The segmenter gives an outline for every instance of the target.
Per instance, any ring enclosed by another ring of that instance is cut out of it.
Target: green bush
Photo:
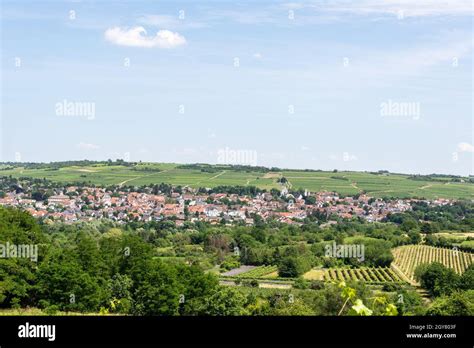
[[[423,264],[418,266],[415,270],[415,279],[420,282],[420,285],[428,291],[433,296],[449,295],[455,289],[459,288],[460,282],[460,276],[455,273],[452,269],[445,267],[443,264],[436,262],[429,264]]]
[[[302,275],[311,269],[311,263],[305,258],[301,256],[290,256],[282,259],[278,266],[278,273],[280,277],[290,277],[294,278],[298,277]]]

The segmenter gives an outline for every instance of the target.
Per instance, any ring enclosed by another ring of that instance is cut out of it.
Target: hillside
[[[111,165],[104,162],[98,163],[90,162],[85,165],[59,165],[55,164],[29,165],[0,165],[0,176],[43,178],[60,182],[84,182],[99,185],[130,185],[137,186],[164,183],[194,187],[214,187],[222,185],[234,186],[239,185],[252,185],[263,189],[282,188],[278,180],[283,177],[287,179],[287,185],[294,189],[305,189],[312,192],[321,191],[335,191],[342,195],[353,195],[364,191],[375,197],[396,197],[405,198],[410,197],[466,199],[474,199],[474,184],[467,182],[458,182],[447,176],[437,176],[433,178],[428,176],[415,177],[400,174],[358,172],[339,172],[269,169],[261,167],[246,167],[218,165],[183,165],[164,163],[142,163],[138,164],[120,163]]]

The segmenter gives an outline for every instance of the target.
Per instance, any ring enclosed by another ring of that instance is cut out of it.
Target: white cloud
[[[77,147],[82,150],[96,150],[100,148],[99,146],[94,144],[81,142],[78,145],[77,143]]]
[[[123,29],[119,27],[108,28],[105,33],[105,39],[117,45],[123,46],[153,48],[151,47],[167,48],[174,48],[186,44],[186,39],[178,33],[175,33],[168,30],[159,30],[155,36],[148,36],[145,28],[141,26],[137,26],[129,29]]]
[[[257,59],[262,59],[262,57],[263,57],[261,53],[257,53],[253,54],[253,57]]]
[[[458,144],[457,148],[459,152],[467,152],[474,153],[474,147],[473,145],[466,142],[462,142]]]

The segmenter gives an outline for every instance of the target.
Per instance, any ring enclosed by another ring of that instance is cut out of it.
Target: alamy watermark
[[[253,150],[244,150],[230,149],[228,146],[223,149],[219,149],[217,153],[218,157],[217,160],[218,164],[243,165],[257,166],[257,152]]]
[[[0,258],[28,258],[32,261],[37,263],[38,257],[38,245],[16,244],[12,244],[8,242],[4,244],[0,244]]]
[[[325,245],[325,257],[342,258],[353,258],[357,259],[361,262],[365,261],[365,246],[362,244],[344,244],[338,245],[334,242],[330,244]]]
[[[46,338],[50,341],[55,341],[55,325],[51,324],[51,325],[47,324],[43,325],[31,324],[27,322],[23,325],[19,325],[18,330],[18,338]]]
[[[55,112],[57,116],[83,117],[85,117],[89,120],[95,119],[95,112],[96,108],[95,106],[95,102],[85,102],[69,101],[65,99],[64,100],[55,104]]]
[[[386,117],[410,117],[414,120],[418,120],[421,115],[421,110],[419,102],[399,102],[393,101],[389,99],[389,100],[380,104],[380,112],[381,116]]]

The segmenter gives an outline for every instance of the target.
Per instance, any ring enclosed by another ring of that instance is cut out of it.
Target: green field
[[[26,169],[22,167],[0,170],[0,176],[44,178],[55,181],[68,183],[79,182],[88,182],[98,185],[118,184],[135,186],[164,183],[194,187],[213,187],[221,185],[252,185],[263,189],[280,188],[277,179],[282,176],[286,178],[293,189],[306,189],[311,192],[326,191],[334,191],[344,195],[352,195],[364,191],[375,197],[397,197],[404,198],[411,197],[469,199],[474,199],[474,184],[449,182],[414,180],[408,179],[408,175],[393,174],[383,175],[361,172],[287,171],[266,173],[255,171],[238,171],[231,168],[220,170],[214,173],[204,172],[198,169],[180,169],[177,164],[151,163],[139,164],[140,168],[147,167],[149,171],[138,171],[126,166],[107,166],[102,164],[87,166],[75,166],[63,167],[58,170],[42,169]]]

